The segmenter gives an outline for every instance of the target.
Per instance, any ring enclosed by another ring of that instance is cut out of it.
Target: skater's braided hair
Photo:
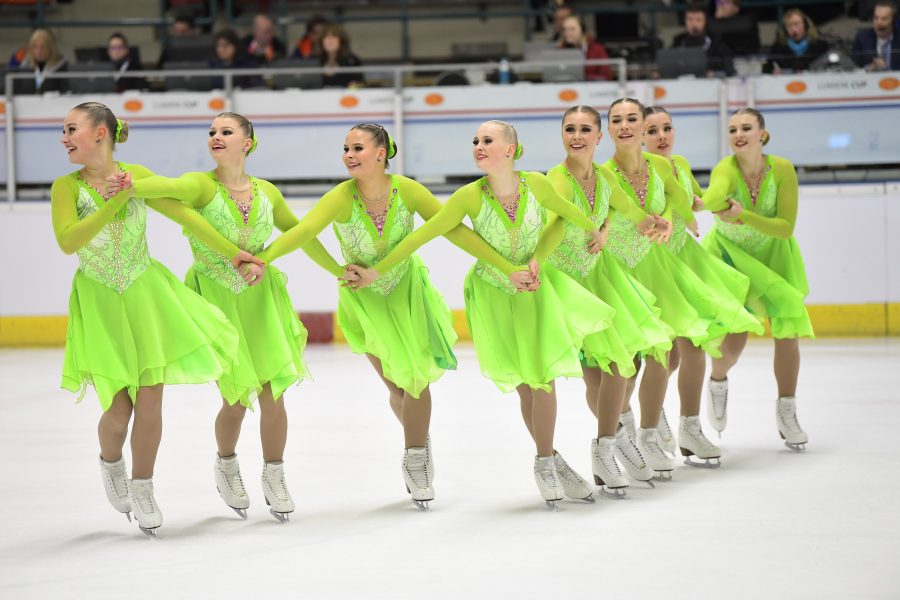
[[[72,109],[83,113],[87,116],[89,121],[94,127],[104,126],[108,129],[109,138],[114,147],[116,143],[124,143],[128,138],[128,123],[117,118],[108,106],[98,102],[87,102],[78,105]]]
[[[389,168],[389,159],[396,157],[398,149],[397,145],[382,125],[374,123],[360,123],[351,128],[351,131],[356,130],[364,131],[370,134],[374,140],[376,147],[384,147],[386,151],[384,162],[385,168]]]
[[[246,137],[252,140],[251,145],[244,155],[247,156],[257,148],[258,142],[253,126],[249,119],[239,113],[231,112],[224,112],[217,115],[215,118],[228,118],[236,121],[238,125]]]
[[[507,122],[500,120],[489,120],[484,123],[495,125],[500,127],[503,133],[504,138],[516,147],[513,157],[514,160],[518,160],[522,155],[524,151],[523,146],[519,143],[517,133],[513,125]]]

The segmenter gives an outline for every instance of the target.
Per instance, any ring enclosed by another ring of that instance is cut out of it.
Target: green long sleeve
[[[278,188],[266,180],[258,180],[273,205],[273,219],[275,227],[282,232],[288,231],[297,225],[299,221],[295,214],[291,211]],[[300,248],[316,264],[338,278],[343,272],[343,268],[320,242],[317,237]]]
[[[477,215],[480,208],[480,189],[475,182],[467,185],[453,193],[441,209],[434,214],[421,226],[413,231],[401,241],[381,260],[371,267],[380,274],[385,273],[408,257],[423,244],[438,236],[444,235],[461,223],[466,215]]]
[[[507,276],[521,268],[511,263],[501,255],[482,238],[469,227],[461,223],[443,235],[450,241],[450,242],[477,259],[488,263],[499,269]],[[409,207],[427,221],[434,217],[440,210],[442,206],[435,196],[423,185],[411,179],[399,176],[395,178],[402,197]]]
[[[64,253],[69,254],[75,253],[97,236],[104,227],[115,219],[117,214],[130,198],[132,192],[126,191],[113,196],[95,212],[80,220],[77,213],[77,199],[79,195],[79,188],[77,180],[77,172],[57,178],[51,187],[51,213],[54,232],[58,244]]]
[[[667,158],[649,153],[644,153],[644,156],[648,158],[656,172],[663,182],[665,193],[665,208],[661,216],[666,219],[671,221],[673,212],[677,210],[685,219],[688,223],[693,222],[694,217],[690,208],[691,203],[688,199],[685,190],[674,176],[671,164]],[[688,216],[684,215],[684,210],[688,211]]]
[[[352,194],[351,190],[352,180],[348,180],[339,184],[325,194],[299,222],[281,235],[256,257],[265,262],[270,262],[280,257],[306,245],[318,236],[321,231],[335,220],[342,221],[349,219],[352,211]]]
[[[548,216],[548,223],[541,232],[534,254],[534,259],[540,264],[544,263],[547,259],[557,248],[565,236],[565,220],[554,214]]]
[[[527,180],[537,201],[547,209],[587,231],[594,231],[598,227],[571,202],[559,194],[553,184],[544,174],[536,172],[527,172]]]
[[[180,225],[187,230],[195,237],[210,248],[228,258],[233,259],[241,249],[219,233],[200,213],[176,200],[165,198],[145,199],[147,206],[162,214]]]
[[[614,174],[608,168],[600,166],[600,172],[610,186],[611,192],[609,200],[610,207],[618,213],[637,224],[641,223],[649,216],[633,202],[621,187]]]
[[[760,215],[745,207],[738,218],[743,223],[765,234],[779,238],[789,238],[793,233],[796,223],[798,207],[799,186],[795,168],[787,159],[771,155],[772,174],[777,188],[776,205],[776,214],[773,218]],[[721,160],[712,171],[709,185],[703,199],[706,209],[715,212],[726,210],[729,206],[727,199],[736,194],[742,175],[736,160],[732,155]]]
[[[172,198],[181,202],[192,208],[202,208],[212,201],[216,193],[216,183],[207,173],[197,172],[190,172],[176,178],[165,177],[152,174],[138,179],[136,174],[133,183],[135,197],[148,198]]]
[[[703,194],[703,190],[694,176],[689,162],[684,156],[678,155],[673,155],[672,158],[675,163],[680,166],[689,177],[693,195],[701,198]],[[691,204],[693,204],[693,198],[690,198]]]
[[[799,186],[795,168],[788,160],[778,157],[773,157],[773,174],[777,188],[776,205],[776,217],[767,217],[745,209],[739,217],[745,224],[773,237],[785,239],[792,236],[795,228],[798,211]]]

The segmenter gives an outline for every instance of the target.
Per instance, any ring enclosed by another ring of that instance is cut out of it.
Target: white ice
[[[677,467],[673,481],[650,489],[633,481],[626,501],[603,499],[592,505],[567,500],[556,513],[545,509],[531,473],[534,450],[519,415],[516,395],[504,396],[480,374],[471,345],[459,347],[460,367],[435,384],[432,435],[436,465],[436,498],[429,513],[419,512],[407,498],[400,471],[403,438],[387,404],[387,396],[367,362],[342,346],[311,347],[306,355],[316,379],[287,392],[290,426],[285,473],[297,507],[290,523],[282,526],[267,513],[259,482],[261,463],[256,414],[248,413],[238,451],[251,502],[248,521],[242,521],[218,498],[211,475],[215,450],[212,425],[219,403],[213,385],[166,389],[164,433],[154,481],[165,522],[157,539],[147,539],[106,503],[97,465],[96,423],[101,410],[91,389],[80,406],[58,386],[62,350],[3,350],[0,360],[0,599],[128,598],[378,598],[430,600],[446,598],[900,598],[897,570],[900,542],[900,456],[896,445],[900,414],[900,339],[805,341],[798,398],[800,422],[811,437],[807,452],[799,454],[785,448],[775,429],[771,342],[752,342],[731,377],[729,425],[719,442],[724,452],[721,470]],[[561,381],[556,447],[583,476],[590,478],[589,444],[596,431],[578,380]],[[666,405],[670,422],[677,423],[678,405],[674,382]]]

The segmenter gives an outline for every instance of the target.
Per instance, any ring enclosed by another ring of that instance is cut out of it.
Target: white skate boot
[[[625,499],[628,482],[622,473],[618,463],[615,458],[615,437],[606,437],[594,438],[591,445],[592,467],[595,485],[599,486],[602,495],[615,499]]]
[[[685,457],[684,463],[693,467],[716,468],[721,466],[720,458],[721,454],[720,449],[708,440],[702,431],[699,416],[686,417],[681,415],[680,422],[679,438],[681,454]],[[692,455],[705,462],[697,462],[691,459]]]
[[[294,511],[294,504],[285,482],[283,461],[264,462],[264,468],[262,474],[262,485],[266,502],[270,507],[270,512],[278,521],[283,523],[290,520],[290,513]]]
[[[555,457],[551,456],[541,457],[536,455],[534,463],[534,476],[539,490],[548,507],[555,510],[558,505],[558,501],[564,497],[564,493],[560,482],[556,467]]]
[[[224,458],[217,455],[214,470],[214,474],[216,486],[224,502],[231,508],[243,519],[247,520],[247,510],[250,504],[249,498],[244,486],[240,472],[239,465],[236,455]]]
[[[719,433],[719,437],[721,437],[721,432],[725,430],[727,422],[728,379],[717,381],[710,378],[708,384],[708,393],[707,416],[711,426]]]
[[[154,497],[152,478],[150,479],[132,479],[130,485],[130,492],[132,509],[141,531],[146,535],[151,537],[156,536],[156,529],[162,525],[163,521],[163,517]]]
[[[778,397],[776,408],[776,422],[779,433],[784,440],[787,447],[795,451],[802,451],[806,449],[805,446],[808,441],[808,437],[799,424],[796,415],[796,398],[792,396]]]
[[[430,454],[428,446],[420,448],[409,448],[405,450],[402,462],[402,471],[407,490],[411,495],[412,502],[421,510],[425,511],[429,510],[428,502],[434,500],[433,477],[429,458]]]
[[[104,460],[100,456],[101,475],[104,485],[106,495],[111,505],[118,511],[125,514],[129,522],[131,522],[131,511],[132,509],[129,497],[128,481],[126,473],[126,465],[123,456],[116,461],[110,462]]]
[[[564,495],[571,499],[582,500],[593,503],[595,499],[593,495],[593,491],[588,482],[572,469],[558,452],[554,452],[554,459],[559,482],[563,490]]]
[[[626,431],[632,440],[636,440],[636,429],[634,413],[631,409],[629,411],[620,414],[619,421]]]
[[[638,447],[628,433],[626,427],[622,426],[617,431],[615,438],[615,452],[616,456],[630,476],[639,481],[648,483],[651,487],[655,487],[652,481],[655,474],[648,464]]]
[[[674,456],[675,452],[676,444],[675,438],[667,420],[665,411],[663,409],[661,412],[658,428],[662,448],[671,455]]]
[[[657,473],[655,479],[663,481],[667,481],[671,480],[674,467],[674,461],[663,451],[659,437],[658,429],[653,428],[638,428],[637,435],[637,446],[641,453],[645,458],[650,468]]]

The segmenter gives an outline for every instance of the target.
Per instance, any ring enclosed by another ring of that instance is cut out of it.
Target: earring
[[[376,158],[376,159],[378,163],[382,162],[382,159],[379,157]]]
[[[96,143],[100,143],[101,142],[101,138],[97,138],[96,141]]]
[[[505,154],[506,159],[507,158],[511,158],[511,155],[509,154]]]

